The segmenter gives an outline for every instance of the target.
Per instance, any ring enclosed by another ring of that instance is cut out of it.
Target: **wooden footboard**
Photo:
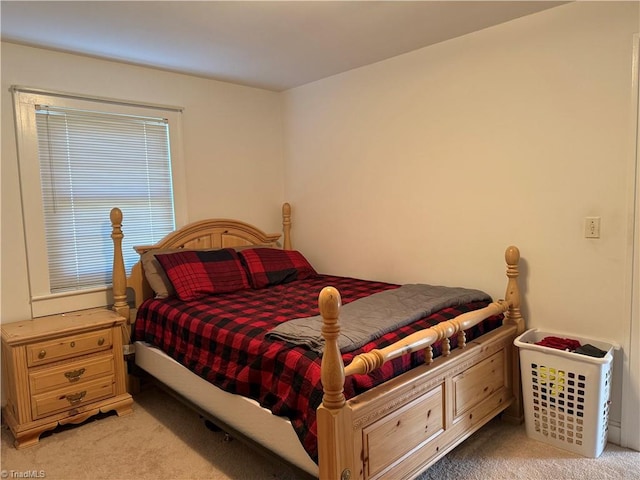
[[[319,473],[322,480],[338,480],[392,478],[411,478],[427,468],[496,415],[508,409],[512,418],[522,420],[518,358],[512,342],[525,328],[520,311],[520,296],[517,283],[519,254],[517,247],[509,247],[506,252],[508,284],[505,300],[499,300],[482,309],[464,314],[431,328],[413,334],[385,348],[358,355],[345,369],[338,346],[340,295],[335,288],[327,287],[320,293],[319,306],[323,321],[323,334],[326,343],[322,362],[323,401],[318,410]],[[425,364],[346,402],[343,392],[346,375],[369,373],[391,359],[426,348]],[[465,342],[464,331],[490,316],[504,312],[505,319],[502,327],[469,343]],[[442,341],[442,356],[434,360],[431,353],[432,344]],[[451,352],[448,339],[458,334],[458,348]]]

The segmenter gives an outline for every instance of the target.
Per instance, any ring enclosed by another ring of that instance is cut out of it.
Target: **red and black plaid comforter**
[[[320,375],[321,359],[319,355],[302,347],[295,347],[282,341],[265,339],[265,334],[279,323],[296,318],[318,315],[317,299],[323,286],[332,285],[339,290],[344,304],[368,295],[397,287],[391,284],[330,276],[321,276],[258,290],[244,290],[187,302],[173,298],[147,301],[139,308],[133,339],[145,341],[161,349],[190,370],[222,389],[254,399],[277,415],[289,418],[304,447],[312,458],[317,462],[317,439],[316,410],[322,399]],[[487,302],[475,302],[454,308],[448,308],[383,336],[359,349],[342,355],[346,366],[356,354],[387,346],[405,336],[466,312],[487,306]],[[392,361],[371,374],[346,377],[345,392],[347,399],[424,362],[424,354],[419,352]],[[469,340],[501,325],[501,317],[492,317],[467,332]],[[433,355],[440,354],[440,347],[436,344]],[[457,341],[454,337],[451,342],[454,347]]]

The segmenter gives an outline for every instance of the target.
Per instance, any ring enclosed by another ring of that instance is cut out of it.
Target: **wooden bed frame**
[[[504,418],[516,422],[523,421],[518,356],[512,340],[525,330],[520,310],[520,293],[517,285],[519,250],[511,245],[505,252],[508,282],[505,297],[480,310],[469,312],[431,328],[415,333],[388,347],[357,356],[350,365],[344,367],[337,342],[340,330],[339,317],[341,301],[339,292],[331,287],[324,288],[319,296],[319,309],[324,321],[323,332],[326,341],[321,370],[324,397],[317,413],[319,461],[319,479],[338,480],[393,478],[413,478],[441,458],[495,416],[502,413]],[[175,248],[206,249],[255,245],[276,246],[281,234],[268,234],[246,223],[233,220],[217,219],[193,223],[172,233],[155,245],[135,248],[140,254],[153,249]],[[127,301],[127,288],[133,289],[135,309],[153,293],[145,278],[141,262],[136,263],[127,279],[122,256],[122,213],[116,207],[111,213],[114,260],[113,280],[114,310],[131,321],[133,314]],[[347,401],[343,394],[345,376],[371,372],[393,358],[423,349],[427,352],[426,363]],[[504,312],[503,326],[467,343],[463,332],[487,317]],[[285,203],[282,208],[284,237],[282,248],[291,249],[291,207]],[[441,356],[433,359],[430,345],[443,341]],[[458,336],[458,348],[450,350],[449,339],[454,335]]]

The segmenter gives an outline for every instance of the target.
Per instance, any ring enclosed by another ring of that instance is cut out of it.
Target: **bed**
[[[291,205],[282,205],[283,234],[268,234],[252,225],[237,220],[217,219],[196,222],[173,232],[155,245],[136,247],[141,259],[126,276],[122,253],[122,212],[115,207],[111,213],[114,259],[113,280],[114,310],[131,321],[125,338],[134,340],[135,365],[185,402],[226,431],[286,461],[302,475],[328,480],[414,478],[498,414],[513,422],[522,422],[518,357],[512,342],[524,329],[517,279],[519,252],[515,246],[506,248],[507,279],[505,299],[472,298],[399,325],[345,348],[344,336],[351,338],[353,322],[340,319],[361,315],[362,304],[386,295],[399,296],[405,286],[318,274],[300,253],[291,248]],[[206,283],[205,295],[194,294],[193,284],[181,284],[179,274],[192,261],[200,268],[204,258],[227,276],[234,272],[238,258],[248,278],[241,288],[227,288],[231,277],[225,277],[224,288]],[[311,318],[321,334],[321,342],[296,344],[294,340],[274,334],[283,325],[311,325]],[[176,285],[176,292],[159,294],[154,263]],[[287,262],[287,269],[268,268],[271,256]]]

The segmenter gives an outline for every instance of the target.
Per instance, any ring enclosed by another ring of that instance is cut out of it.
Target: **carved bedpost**
[[[343,392],[345,377],[342,356],[338,344],[338,340],[340,329],[338,316],[341,305],[341,298],[338,290],[333,287],[325,287],[321,292],[319,296],[319,309],[323,319],[322,335],[325,340],[322,362],[321,378],[324,392],[323,399],[323,405],[328,408],[340,408],[344,406],[345,402],[345,398]]]
[[[122,251],[122,240],[124,236],[121,229],[122,219],[122,211],[118,208],[113,208],[110,213],[110,217],[112,226],[112,232],[111,236],[114,246],[113,272],[112,283],[114,304],[112,308],[117,313],[127,319],[126,325],[124,334],[127,336],[126,343],[130,343],[129,335],[130,315],[130,310],[127,302],[126,287],[126,275]]]
[[[506,249],[505,256],[505,260],[507,264],[507,269],[506,274],[508,278],[508,282],[504,300],[510,305],[504,315],[504,324],[516,326],[518,334],[522,333],[525,327],[520,308],[520,292],[518,282],[520,253],[518,247],[511,246]],[[512,404],[505,412],[503,418],[508,421],[519,424],[523,422],[524,418],[521,385],[519,353],[517,347],[512,346],[512,370],[511,375],[514,400]]]
[[[338,339],[340,331],[339,320],[339,311],[341,304],[341,298],[338,290],[333,287],[325,287],[320,293],[318,302],[320,313],[323,319],[322,334],[325,340],[325,344],[321,367],[321,377],[324,393],[322,402],[317,412],[319,468],[320,478],[333,479],[347,479],[355,476],[353,449],[351,409],[345,408],[344,384],[345,378],[344,365],[338,343]]]
[[[291,236],[290,232],[291,228],[291,207],[289,203],[284,203],[282,207],[283,230],[284,238],[283,250],[292,250],[291,240]]]

